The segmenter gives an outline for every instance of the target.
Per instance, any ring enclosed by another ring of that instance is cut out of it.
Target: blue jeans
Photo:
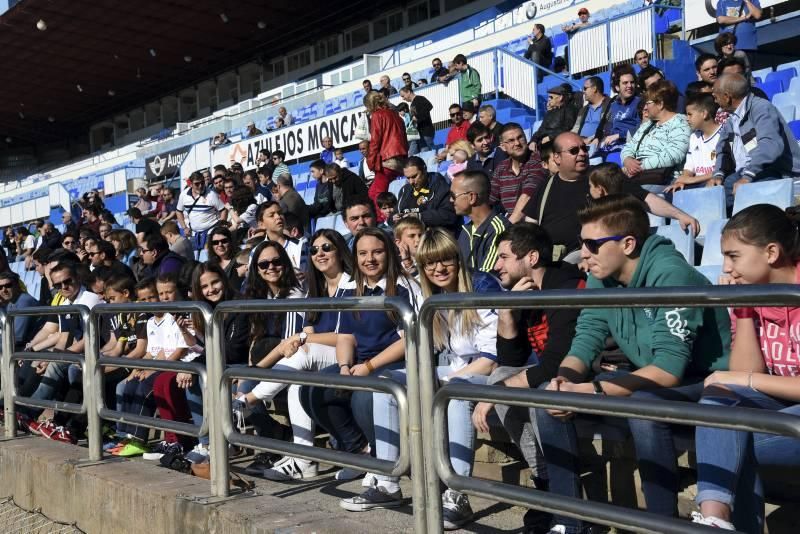
[[[471,476],[474,456],[474,446],[475,430],[471,420],[473,405],[470,401],[454,400],[449,402],[447,418],[448,424],[449,447],[451,462],[456,473],[463,476]],[[376,449],[376,458],[395,462],[399,455],[399,418],[396,400],[392,395],[374,392],[373,397],[373,409]],[[465,382],[475,384],[486,384],[489,376],[479,375],[470,375],[450,380],[454,382]],[[405,386],[407,377],[405,369],[393,371],[388,371],[382,375]],[[453,370],[448,366],[441,366],[436,368],[439,379]],[[376,475],[378,480],[397,481],[399,477]]]
[[[421,136],[419,140],[415,140],[409,141],[409,156],[414,156],[425,150],[430,150],[434,149],[434,138],[427,136]]]
[[[575,419],[599,421],[631,432],[634,442],[648,511],[669,516],[677,516],[677,494],[678,486],[677,463],[671,426],[664,423],[635,419],[626,420],[612,417],[601,417],[577,414]],[[550,481],[549,491],[556,494],[582,499],[580,480],[580,466],[577,434],[574,419],[564,420],[552,416],[545,410],[535,409],[536,421]],[[699,400],[702,392],[702,382],[671,388],[638,391],[633,394],[632,398],[678,400],[692,402]],[[580,532],[582,526],[580,520],[557,516],[555,523],[565,525],[568,534]],[[628,373],[624,372],[609,372],[597,375],[596,380],[608,380]]]
[[[155,406],[152,394],[153,390],[153,385],[159,373],[155,372],[143,380],[131,380],[120,382],[116,390],[117,394],[117,410],[124,412],[147,417],[153,417],[155,410]],[[117,434],[127,434],[145,442],[149,433],[149,428],[123,423],[117,423]]]
[[[41,400],[54,400],[58,394],[66,390],[69,382],[68,375],[68,370],[71,364],[60,362],[49,362],[48,366],[36,390],[31,396],[31,398]],[[44,410],[39,408],[27,407],[20,412],[25,413],[34,419],[38,418]]]
[[[732,512],[732,521],[737,530],[750,533],[763,533],[764,513],[764,487],[758,471],[768,469],[779,469],[785,472],[794,472],[800,465],[800,440],[771,434],[746,432],[719,428],[696,427],[696,440],[698,483],[697,502],[715,501],[728,505]],[[728,385],[730,393],[711,388],[705,391],[701,403],[722,406],[757,408],[796,415],[800,415],[800,404],[793,404],[767,395],[744,386]]]
[[[351,392],[344,390],[311,386],[303,386],[300,391],[300,401],[307,414],[321,427],[328,431],[336,445],[337,450],[359,454],[369,444],[373,453],[376,449],[373,416],[373,393],[368,391]],[[337,364],[321,370],[320,373],[337,374],[341,373]],[[404,366],[403,361],[387,367],[384,372]]]
[[[202,426],[204,420],[203,413],[203,399],[202,395],[203,385],[199,376],[195,376],[190,387],[185,389],[185,393],[189,410],[194,424],[198,426]],[[198,438],[200,445],[208,446],[210,440],[208,434]]]

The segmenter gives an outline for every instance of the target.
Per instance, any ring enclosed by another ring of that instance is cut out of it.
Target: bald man
[[[800,177],[800,149],[792,132],[777,109],[768,100],[752,95],[749,81],[742,74],[724,74],[716,80],[712,93],[719,106],[730,114],[720,133],[720,137],[716,149],[717,154],[714,177],[722,182],[725,187],[728,206],[732,206],[735,194],[740,186],[751,182]]]

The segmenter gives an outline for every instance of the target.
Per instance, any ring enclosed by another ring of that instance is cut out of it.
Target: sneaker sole
[[[161,459],[164,455],[163,453],[144,453],[141,457],[145,460],[153,461],[157,461]]]
[[[305,473],[297,477],[293,477],[289,475],[282,474],[272,473],[267,474],[266,470],[261,472],[261,476],[267,480],[279,482],[288,482],[296,480],[306,480],[312,478],[319,476],[317,470],[312,473]]]
[[[378,509],[391,509],[400,507],[404,503],[401,501],[394,501],[383,503],[367,503],[361,504],[353,503],[342,500],[340,503],[340,507],[348,511],[355,512],[363,512]]]
[[[472,517],[467,518],[456,522],[445,520],[443,522],[443,529],[447,531],[460,529],[462,526],[472,521]]]

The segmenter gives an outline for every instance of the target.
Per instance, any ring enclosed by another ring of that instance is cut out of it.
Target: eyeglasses
[[[646,102],[645,100],[645,105],[651,105],[655,103],[655,101],[653,100],[647,100]]]
[[[600,248],[604,243],[613,241],[616,242],[620,241],[628,236],[621,235],[617,235],[596,239],[580,239],[581,245],[585,247],[592,254],[597,254]]]
[[[53,283],[53,289],[57,290],[61,290],[62,288],[69,287],[73,287],[74,285],[74,280],[71,278],[67,278],[61,282]]]
[[[62,244],[63,246],[68,247],[73,246],[75,243],[75,241],[73,240],[66,241],[66,240],[62,242]]]
[[[192,185],[196,187],[199,187],[204,185],[204,182],[198,181],[196,182],[192,182]]]
[[[336,250],[332,244],[328,243],[324,243],[320,246],[311,246],[309,250],[312,256],[316,255],[321,251],[327,253],[332,252],[330,251]]]
[[[457,200],[460,196],[466,195],[472,193],[472,191],[468,191],[464,192],[456,194],[452,192],[449,195],[450,199],[453,201]]]
[[[269,269],[271,265],[275,269],[281,269],[283,266],[280,258],[276,258],[271,260],[262,260],[257,263],[257,267],[261,270],[265,271]]]
[[[226,245],[230,243],[230,240],[226,238],[222,238],[224,239],[215,240],[211,240],[211,245],[214,246],[219,246]]]
[[[434,271],[437,265],[441,265],[444,268],[448,268],[452,267],[456,264],[456,260],[453,258],[443,260],[437,260],[425,262],[423,265],[423,269],[426,271]]]
[[[142,253],[151,252],[155,250],[156,249],[149,249],[139,248],[139,251]]]
[[[566,152],[574,156],[577,156],[580,151],[587,153],[589,152],[589,148],[587,145],[583,144],[581,145],[574,146],[568,149],[560,151],[560,153],[562,153]]]
[[[11,290],[14,288],[14,284],[13,283],[9,283],[7,284],[0,284],[0,290]]]
[[[100,252],[98,251],[94,251],[96,252],[87,252],[87,256],[90,257],[94,257],[94,256],[99,254]]]
[[[454,113],[450,113],[450,117],[452,118],[463,115],[461,114],[463,113],[459,111],[459,112]]]

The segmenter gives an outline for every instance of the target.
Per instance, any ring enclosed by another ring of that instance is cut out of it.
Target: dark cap
[[[472,113],[476,113],[477,111],[475,106],[473,102],[471,100],[465,102],[461,104],[461,110],[463,111],[467,111]]]
[[[564,95],[568,95],[572,93],[572,89],[570,85],[566,83],[562,83],[564,84],[557,85],[547,90],[548,94]]]

